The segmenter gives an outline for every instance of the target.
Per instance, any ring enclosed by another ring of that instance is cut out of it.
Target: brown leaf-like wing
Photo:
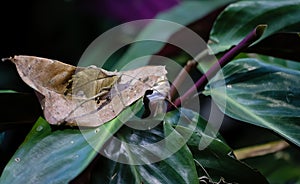
[[[63,123],[74,126],[98,126],[116,117],[123,109],[142,97],[148,89],[156,91],[164,96],[168,96],[169,84],[166,77],[166,71],[164,66],[149,66],[143,67],[133,70],[122,72],[111,72],[95,67],[79,68],[54,60],[30,56],[16,56],[10,59],[16,66],[19,74],[23,80],[27,84],[45,97],[41,102],[45,117],[50,124],[59,124]]]
[[[54,91],[57,93],[63,93],[66,88],[69,79],[71,79],[73,74],[75,73],[76,67],[54,60],[37,57],[27,56],[15,56],[9,59],[16,65],[19,74],[23,81],[32,88],[42,94],[46,93],[49,90]]]

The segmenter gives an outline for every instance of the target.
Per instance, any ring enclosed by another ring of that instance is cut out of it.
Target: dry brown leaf
[[[144,96],[146,90],[153,90],[166,97],[169,91],[169,84],[166,75],[166,71],[164,66],[146,66],[133,70],[122,72],[111,72],[95,67],[77,67],[54,60],[31,56],[14,56],[13,58],[9,58],[16,66],[19,74],[23,81],[39,93],[45,97],[40,102],[43,109],[46,120],[51,124],[58,125],[64,123],[73,126],[87,126],[91,127],[98,126],[116,117],[123,109]]]

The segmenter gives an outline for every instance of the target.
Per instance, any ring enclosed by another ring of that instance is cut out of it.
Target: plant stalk
[[[260,145],[253,146],[237,149],[239,150],[234,150],[234,154],[238,160],[240,160],[254,157],[261,156],[277,152],[282,150],[290,146],[288,143],[282,140],[278,141],[276,141],[267,143]]]
[[[173,82],[170,89],[170,100],[173,100],[175,98],[177,91],[176,89],[179,88],[179,87],[184,81],[193,68],[195,68],[196,67],[198,63],[196,61],[192,60],[188,61],[187,63],[177,76]]]
[[[185,101],[193,94],[195,90],[203,89],[206,84],[207,84],[209,79],[210,79],[217,73],[219,69],[223,67],[228,63],[243,50],[250,46],[253,43],[261,37],[263,33],[267,26],[268,25],[258,25],[255,29],[248,34],[245,38],[234,47],[221,57],[217,63],[215,64],[203,75],[201,77],[185,94],[175,100],[173,104],[174,106],[179,107],[183,101]]]

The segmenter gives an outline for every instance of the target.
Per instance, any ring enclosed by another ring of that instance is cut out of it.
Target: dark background
[[[16,55],[29,55],[55,59],[72,64],[76,64],[87,46],[110,25],[103,23],[103,16],[90,8],[87,4],[80,1],[46,0],[41,1],[37,0],[25,1],[20,1],[12,0],[10,1],[1,1],[0,22],[1,27],[0,40],[0,58],[10,57]],[[20,79],[16,73],[14,66],[8,62],[0,63],[0,74],[1,80],[0,85],[1,89],[8,89],[20,91],[25,91],[29,90]]]
[[[36,56],[59,60],[67,63],[76,65],[81,55],[91,42],[105,31],[121,23],[138,19],[153,18],[160,12],[168,9],[179,3],[179,0],[166,0],[162,1],[144,0],[143,1],[137,0],[45,0],[42,1],[38,0],[20,1],[13,0],[9,1],[1,1],[0,22],[1,27],[0,40],[0,58],[10,57],[16,55],[27,55]],[[12,64],[6,62],[0,64],[0,89],[9,89],[19,91],[30,90],[20,81]]]

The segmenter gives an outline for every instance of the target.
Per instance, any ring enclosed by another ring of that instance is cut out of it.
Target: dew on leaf
[[[229,84],[225,86],[228,88],[232,88],[232,85]]]
[[[22,160],[18,157],[14,159],[16,162],[20,162]]]
[[[39,126],[36,128],[36,132],[37,130],[38,132],[42,130],[43,130],[43,126]]]

